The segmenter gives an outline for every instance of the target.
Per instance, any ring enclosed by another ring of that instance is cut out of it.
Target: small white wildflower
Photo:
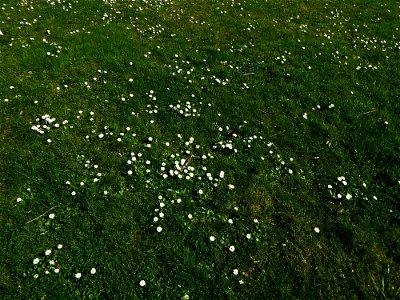
[[[228,219],[228,223],[231,224],[233,224],[233,219]]]
[[[238,275],[239,273],[238,269],[233,269],[233,273],[234,275]]]
[[[320,231],[321,230],[317,227],[315,227],[314,230],[316,233],[319,233]]]
[[[82,275],[81,273],[76,273],[74,276],[75,278],[80,279]]]
[[[96,273],[96,269],[94,268],[92,268],[90,272],[91,274],[95,274]]]
[[[47,256],[51,254],[52,250],[51,252],[51,249],[49,249],[45,251],[45,255]]]
[[[36,280],[39,276],[39,274],[36,274],[33,276]]]
[[[246,233],[246,238],[249,239],[251,239],[251,234],[249,232],[247,235]]]
[[[332,185],[329,184],[327,187],[329,188],[327,189],[332,189]]]
[[[41,261],[40,260],[39,258],[35,258],[33,261],[33,264],[37,264]]]
[[[59,273],[60,269],[59,268],[55,268],[57,269],[54,269],[54,273]]]
[[[159,233],[164,229],[160,226],[157,227],[157,232],[159,232]]]
[[[239,284],[241,285],[245,283],[244,282],[241,278],[241,280],[239,280]]]
[[[50,213],[48,217],[50,218],[48,219],[54,219],[55,215],[56,214],[52,213],[51,214]]]
[[[62,249],[63,247],[62,243],[61,245],[60,243],[57,247],[58,249]]]
[[[191,219],[193,218],[192,214],[188,214],[188,218]]]
[[[209,238],[211,242],[213,242],[217,239],[213,236],[209,236],[211,237]]]
[[[255,218],[253,221],[255,222],[253,223],[258,223],[259,222],[258,219]]]
[[[132,175],[133,174],[132,170],[128,170],[127,174],[128,172],[128,175]]]
[[[141,280],[139,283],[140,286],[142,287],[146,286],[146,281],[145,280]]]
[[[71,193],[72,196],[75,196],[76,194],[75,190],[74,192],[73,190]]]
[[[221,171],[219,175],[219,176],[221,179],[224,178],[224,171]]]
[[[351,200],[352,199],[352,195],[351,194],[347,194],[346,197],[347,200]]]
[[[234,189],[236,187],[234,185],[230,184],[228,186],[229,189]]]
[[[18,199],[15,201],[20,202],[23,200],[21,198],[16,198]]]
[[[229,248],[230,253],[231,252],[234,252],[235,250],[235,246],[231,245]]]
[[[200,189],[198,192],[201,196],[203,194],[203,190]]]

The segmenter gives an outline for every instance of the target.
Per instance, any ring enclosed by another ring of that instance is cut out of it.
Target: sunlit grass
[[[283,2],[275,1],[62,1],[12,1],[0,5],[0,146],[1,239],[0,294],[9,299],[76,298],[188,299],[371,298],[395,298],[399,296],[399,246],[400,141],[398,133],[399,89],[399,3],[370,1],[346,3],[318,1]]]

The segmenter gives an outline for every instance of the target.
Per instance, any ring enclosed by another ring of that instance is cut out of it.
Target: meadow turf
[[[130,1],[94,0],[7,0],[0,7],[0,299],[398,299],[400,295],[400,1],[355,0],[351,1],[205,0],[134,0]]]

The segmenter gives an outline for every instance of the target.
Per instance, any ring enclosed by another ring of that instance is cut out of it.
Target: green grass
[[[399,129],[400,1],[213,1],[209,0],[189,1],[13,1],[0,5],[0,159],[0,215],[1,233],[0,296],[5,299],[327,299],[335,298],[394,299],[400,297],[400,204],[400,140]]]

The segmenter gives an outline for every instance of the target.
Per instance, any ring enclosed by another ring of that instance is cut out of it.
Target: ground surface
[[[6,299],[188,299],[279,299],[398,298],[400,293],[400,150],[400,54],[400,1],[298,1],[256,0],[120,1],[10,0],[0,5],[0,267],[0,295]]]

